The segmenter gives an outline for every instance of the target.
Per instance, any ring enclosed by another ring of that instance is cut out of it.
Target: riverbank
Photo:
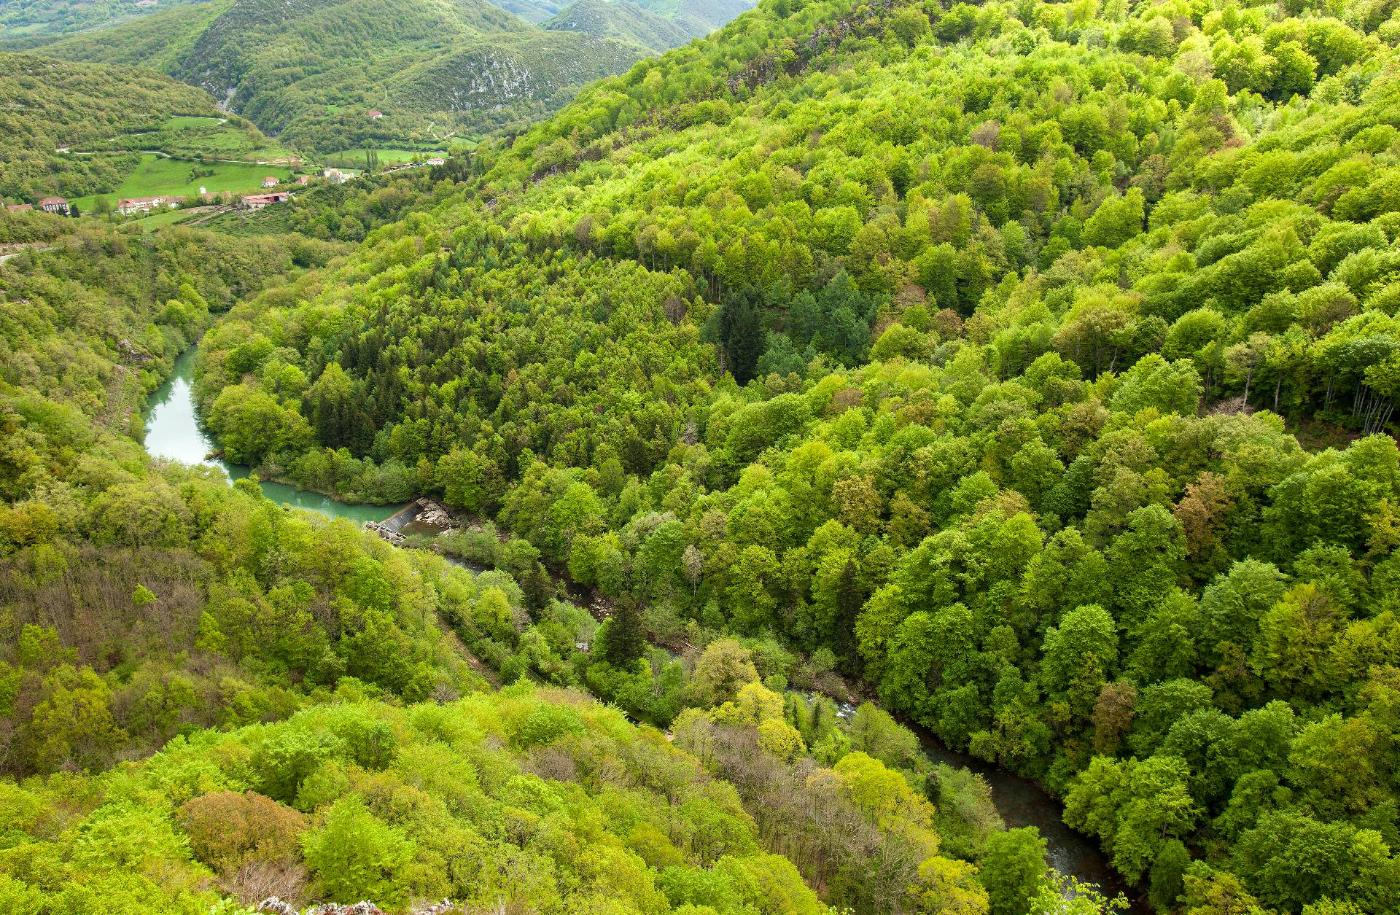
[[[1151,915],[1143,892],[1130,886],[1109,862],[1108,857],[1095,839],[1077,832],[1063,823],[1061,801],[1037,782],[945,745],[926,728],[899,715],[895,718],[918,737],[922,751],[932,762],[975,773],[988,784],[993,805],[1008,828],[1035,826],[1046,843],[1047,861],[1052,869],[1081,883],[1091,885],[1110,898],[1120,895],[1128,901],[1129,915]],[[419,529],[420,539],[406,541],[406,545],[429,548],[475,571],[482,566],[451,557],[436,538],[444,532],[482,530],[484,519],[455,517],[448,525],[431,525]],[[605,604],[590,590],[572,581],[565,570],[547,569],[559,595],[599,619],[606,618]],[[853,684],[832,673],[833,682],[814,684],[814,689],[849,709],[862,702],[875,702],[866,684]],[[648,643],[678,658],[696,650],[690,643],[677,647],[663,634],[647,631]],[[429,500],[417,501],[440,508]]]
[[[903,721],[919,738],[925,754],[934,762],[974,772],[989,784],[993,805],[1008,827],[1035,826],[1046,843],[1048,864],[1059,873],[1096,886],[1109,895],[1121,894],[1130,901],[1130,912],[1143,915],[1151,911],[1112,868],[1095,841],[1068,828],[1062,821],[1060,802],[1036,783],[947,747],[919,725]],[[475,572],[486,571],[484,566],[450,554],[436,538],[450,531],[468,529],[480,519],[454,517],[439,505],[423,497],[404,505],[375,506],[355,505],[282,483],[259,481],[264,495],[281,505],[314,511],[329,517],[350,519],[397,546],[429,548],[456,564]],[[250,469],[215,459],[216,444],[200,425],[193,393],[194,347],[178,356],[171,375],[148,399],[145,447],[152,457],[221,468],[230,481],[250,476]],[[611,605],[572,581],[564,570],[548,569],[556,593],[598,619],[606,618]],[[839,679],[839,689],[833,683],[819,688],[841,702],[865,699],[865,691]],[[674,655],[695,650],[688,642],[674,646],[661,633],[647,633],[652,643]],[[430,522],[419,521],[426,513]]]
[[[152,457],[196,466],[200,465],[220,468],[231,482],[251,476],[253,469],[216,459],[217,445],[200,423],[193,391],[193,376],[196,347],[191,346],[176,358],[171,374],[146,400],[144,446]],[[328,495],[307,490],[286,483],[260,480],[259,485],[266,497],[280,504],[317,512],[330,517],[345,518],[358,524],[383,522],[401,509],[402,504],[380,505],[359,505],[342,502]]]

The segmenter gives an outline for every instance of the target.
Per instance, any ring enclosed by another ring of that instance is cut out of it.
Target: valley
[[[176,5],[77,4],[61,18],[8,4],[1,162],[0,284],[0,907],[19,913],[576,913],[995,915],[1385,915],[1400,897],[1400,424],[1400,19],[1392,4],[985,3],[768,0],[758,3],[212,0]]]
[[[1032,782],[987,767],[971,757],[949,749],[930,734],[920,734],[921,748],[936,763],[982,774],[990,782],[990,798],[998,815],[1012,827],[1035,827],[1046,840],[1046,855],[1051,867],[1068,878],[1115,893],[1125,892],[1121,880],[1095,845],[1062,825],[1056,801]],[[207,464],[217,444],[200,427],[193,391],[195,349],[191,348],[177,357],[172,375],[152,393],[147,404],[148,416],[144,443],[147,453],[155,460],[170,460],[190,465]],[[264,498],[287,508],[312,511],[332,519],[345,519],[359,525],[401,515],[411,507],[350,504],[278,482],[258,481]],[[409,523],[408,532],[428,539],[411,541],[417,546],[431,548],[442,529]],[[219,462],[214,464],[233,480],[247,478],[248,468]],[[577,585],[555,575],[557,592],[566,594],[579,591]],[[831,698],[844,703],[848,714],[855,709],[846,701],[850,690],[844,683]],[[467,566],[482,572],[492,566],[472,563]]]

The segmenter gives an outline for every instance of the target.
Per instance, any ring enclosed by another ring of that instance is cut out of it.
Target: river
[[[209,458],[216,445],[199,423],[192,384],[196,350],[192,346],[177,358],[172,375],[148,398],[145,442],[145,448],[153,457],[173,460],[192,465],[207,465],[221,468],[231,481],[249,476],[250,468]],[[283,505],[315,511],[330,517],[346,518],[355,522],[382,521],[394,514],[400,506],[380,506],[343,503],[321,494],[274,482],[260,482],[261,490],[271,500]]]
[[[1144,913],[1150,910],[1130,892],[1094,841],[1068,828],[1062,821],[1060,803],[1035,783],[943,746],[934,736],[914,725],[925,752],[933,761],[978,772],[991,786],[993,803],[1008,827],[1036,826],[1046,843],[1048,862],[1055,870],[1097,886],[1108,895],[1122,893],[1131,900],[1130,913]],[[177,358],[171,377],[151,394],[147,404],[145,448],[153,457],[221,468],[231,481],[249,476],[250,469],[208,457],[217,446],[200,425],[192,386],[195,351],[192,347]],[[268,499],[283,505],[315,511],[330,517],[346,518],[358,523],[386,520],[401,506],[373,506],[342,503],[330,497],[279,483],[259,483]]]
[[[1129,902],[1127,912],[1133,915],[1145,915],[1152,910],[1127,885],[1120,874],[1113,869],[1099,846],[1091,839],[1066,826],[1062,819],[1060,802],[1034,782],[981,760],[947,747],[927,730],[906,720],[904,724],[917,734],[924,753],[934,762],[971,770],[982,776],[991,788],[993,804],[1009,829],[1035,825],[1046,845],[1048,863],[1056,871],[1097,887],[1107,896],[1123,895]]]

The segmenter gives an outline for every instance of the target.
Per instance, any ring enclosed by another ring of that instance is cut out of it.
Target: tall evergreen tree
[[[618,668],[627,667],[643,655],[646,642],[640,613],[634,601],[626,600],[618,605],[612,616],[602,627],[599,637],[598,652],[604,660]]]
[[[746,383],[754,377],[758,361],[764,350],[764,332],[758,307],[753,300],[753,293],[741,290],[727,299],[721,309],[719,333],[730,371],[740,384]]]

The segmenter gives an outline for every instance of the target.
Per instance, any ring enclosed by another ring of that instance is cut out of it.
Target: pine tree
[[[726,301],[720,315],[720,335],[731,373],[740,384],[746,383],[754,377],[758,361],[764,350],[764,334],[758,309],[752,300],[751,294],[741,292]]]
[[[640,613],[633,601],[624,601],[617,608],[612,616],[603,626],[599,638],[599,652],[604,660],[615,667],[621,668],[628,667],[643,654],[645,643]]]

